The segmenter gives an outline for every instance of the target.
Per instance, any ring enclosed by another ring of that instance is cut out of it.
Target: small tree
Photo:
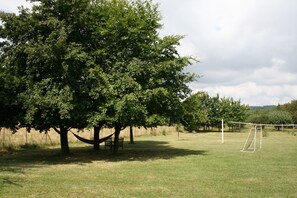
[[[270,124],[272,124],[279,125],[275,127],[279,130],[280,130],[281,126],[280,125],[284,124],[288,124],[292,123],[292,117],[288,112],[280,110],[273,110],[268,113],[268,119]]]
[[[288,112],[291,114],[293,121],[293,123],[297,123],[297,100],[292,100],[291,102],[284,104],[280,106],[280,109]]]
[[[220,102],[221,106],[222,111],[223,109],[222,117],[226,123],[230,122],[231,121],[241,122],[245,121],[248,115],[248,106],[241,104],[240,100],[238,101],[236,101],[232,98],[222,98]]]
[[[183,103],[184,112],[183,113],[183,117],[181,122],[187,131],[199,130],[200,127],[204,126],[208,123],[209,119],[208,117],[209,113],[208,109],[205,104],[207,97],[208,99],[208,94],[204,92],[199,92],[197,93],[192,95],[186,99]]]

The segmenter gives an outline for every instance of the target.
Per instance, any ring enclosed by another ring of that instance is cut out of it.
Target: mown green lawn
[[[132,145],[125,143],[125,149],[117,156],[112,156],[109,151],[93,152],[90,147],[79,144],[71,144],[72,155],[65,157],[59,155],[59,148],[49,148],[15,151],[10,153],[0,154],[0,197],[130,197],[239,197],[297,197],[297,137],[285,132],[270,132],[268,136],[263,138],[263,148],[253,153],[244,153],[240,151],[244,144],[247,133],[225,133],[225,144],[221,144],[221,133],[215,133],[188,134],[182,133],[178,139],[176,134],[164,136],[144,136],[135,138],[136,144]]]

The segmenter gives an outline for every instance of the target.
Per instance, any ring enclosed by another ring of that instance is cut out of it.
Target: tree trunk
[[[133,128],[134,127],[130,126],[130,144],[135,144],[134,141],[133,132]]]
[[[96,150],[100,150],[100,146],[99,142],[100,136],[100,131],[104,124],[103,123],[99,123],[99,125],[95,127],[94,128],[94,138],[93,136],[94,142],[93,149]]]
[[[70,154],[68,142],[68,132],[67,128],[61,127],[60,128],[60,138],[61,148],[61,152],[63,155],[67,155]]]
[[[118,151],[118,143],[119,135],[121,130],[121,126],[122,127],[120,123],[116,123],[115,126],[115,132],[114,143],[113,150],[113,154],[116,155]]]
[[[100,150],[100,146],[99,141],[100,135],[99,137],[100,128],[98,127],[94,127],[94,139],[93,137],[94,141],[93,149],[96,150]]]

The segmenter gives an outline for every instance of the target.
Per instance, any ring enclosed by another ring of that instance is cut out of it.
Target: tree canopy
[[[289,112],[292,117],[292,119],[293,123],[297,123],[297,100],[292,100],[291,102],[281,105],[280,108],[282,110]]]
[[[269,124],[291,124],[292,122],[292,117],[288,112],[280,110],[271,110],[273,111],[269,111],[269,113],[267,115]]]
[[[159,124],[169,124],[179,121],[181,102],[190,92],[187,83],[193,80],[195,76],[184,71],[185,67],[191,63],[192,57],[180,57],[176,49],[182,36],[169,36],[161,37],[158,32],[161,27],[158,6],[149,0],[80,0],[31,0],[36,3],[31,9],[21,8],[18,14],[4,13],[0,14],[1,25],[0,30],[1,43],[0,48],[0,63],[1,67],[0,80],[4,88],[1,92],[0,101],[4,109],[17,108],[21,111],[16,115],[10,115],[15,118],[15,122],[8,123],[12,126],[20,125],[33,128],[43,131],[54,127],[61,135],[61,149],[64,154],[69,153],[67,133],[70,128],[83,128],[87,126],[100,126],[104,124],[111,127],[115,127],[115,143],[122,128],[129,126],[155,126]]]

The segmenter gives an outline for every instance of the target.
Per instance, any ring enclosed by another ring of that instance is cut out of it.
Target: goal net
[[[255,152],[257,148],[257,136],[259,136],[259,146],[261,150],[262,144],[262,126],[260,125],[254,125],[250,130],[248,136],[244,145],[244,146],[241,151],[246,152]]]

